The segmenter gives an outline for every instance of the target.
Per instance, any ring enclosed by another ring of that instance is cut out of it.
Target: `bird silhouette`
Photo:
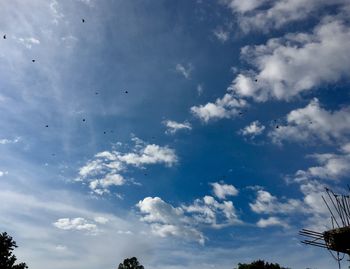
[[[106,131],[102,132],[105,134],[106,134]]]
[[[125,94],[128,94],[128,91],[125,91]]]
[[[8,38],[6,36],[6,33],[3,37],[3,39],[4,39]]]
[[[85,23],[85,19],[82,19],[82,23]]]
[[[44,126],[47,128],[50,126],[46,125]]]
[[[84,119],[81,121],[85,122],[87,120]]]
[[[279,127],[279,125],[276,125],[276,129],[280,128]]]
[[[32,61],[34,64],[35,60],[35,59],[33,59]]]

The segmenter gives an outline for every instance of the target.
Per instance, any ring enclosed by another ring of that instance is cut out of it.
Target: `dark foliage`
[[[4,233],[0,233],[0,268],[3,269],[23,269],[28,268],[26,264],[22,263],[15,265],[16,260],[17,260],[16,256],[12,254],[13,250],[17,247],[16,243],[11,236],[9,236],[5,231]]]
[[[143,269],[145,268],[141,265],[139,263],[136,257],[131,257],[133,258],[128,258],[123,261],[123,263],[120,263],[118,267],[118,269]]]
[[[278,264],[269,263],[262,260],[258,260],[248,264],[243,264],[239,263],[237,269],[287,269],[289,268],[282,267]]]

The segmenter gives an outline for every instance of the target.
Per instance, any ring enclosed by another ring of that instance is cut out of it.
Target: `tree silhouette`
[[[289,268],[282,267],[278,264],[269,263],[262,260],[258,260],[249,264],[245,264],[239,263],[237,268],[235,269],[287,269]]]
[[[12,254],[12,251],[17,247],[16,243],[11,236],[10,236],[5,232],[4,232],[0,234],[0,268],[3,269],[23,269],[28,268],[26,264],[22,263],[15,265],[16,260],[17,260],[16,256]]]
[[[144,269],[144,266],[140,265],[136,257],[131,257],[133,258],[128,258],[123,261],[123,263],[120,263],[118,267],[118,269]]]

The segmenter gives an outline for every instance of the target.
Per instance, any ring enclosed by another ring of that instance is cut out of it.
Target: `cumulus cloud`
[[[213,119],[217,119],[230,118],[235,116],[239,114],[241,108],[247,107],[247,102],[243,99],[236,98],[230,93],[226,93],[223,98],[219,98],[213,103],[210,102],[205,105],[195,106],[191,107],[191,112],[197,117],[204,122],[208,122]]]
[[[179,207],[174,207],[164,201],[158,197],[147,197],[142,200],[138,202],[137,206],[142,214],[145,216],[140,219],[143,221],[150,223],[152,231],[155,235],[162,237],[173,236],[192,240],[197,241],[202,244],[204,244],[205,239],[203,234],[194,227],[193,226],[188,218],[184,214],[184,210]]]
[[[106,151],[100,152],[95,155],[95,159],[88,161],[84,166],[79,169],[79,177],[76,181],[88,181],[90,189],[94,192],[101,195],[105,193],[109,193],[109,188],[113,186],[120,186],[125,184],[129,181],[122,174],[132,167],[142,168],[146,165],[163,164],[167,166],[173,166],[178,160],[177,156],[174,150],[166,146],[161,146],[154,144],[148,144],[136,137],[132,137],[135,144],[131,151],[123,153],[118,151]]]
[[[318,166],[311,167],[306,170],[300,170],[296,172],[295,177],[296,182],[302,182],[309,179],[316,178],[330,180],[338,180],[349,175],[350,171],[350,142],[341,147],[339,154],[332,153],[314,154],[307,156],[313,159],[318,163]]]
[[[261,228],[265,228],[271,226],[281,226],[285,228],[289,227],[289,225],[285,222],[279,218],[277,217],[269,217],[265,219],[263,218],[262,218],[257,222],[257,226]]]
[[[217,201],[211,196],[206,196],[201,199],[196,199],[192,205],[186,206],[182,206],[186,211],[191,214],[192,219],[201,224],[205,224],[210,226],[214,228],[220,228],[229,226],[241,223],[241,221],[238,217],[234,206],[232,201],[224,201],[221,203]]]
[[[305,107],[291,111],[287,116],[287,126],[280,125],[278,129],[273,130],[269,134],[273,142],[280,143],[285,140],[288,141],[308,141],[321,140],[328,143],[344,141],[350,133],[350,107],[345,107],[336,111],[328,111],[321,107],[319,101],[315,98]]]
[[[324,83],[332,83],[338,81],[340,78],[349,76],[350,62],[350,57],[348,52],[350,48],[350,29],[343,21],[334,19],[324,20],[312,33],[304,33],[288,34],[281,38],[275,38],[268,40],[265,45],[251,46],[247,46],[243,48],[241,54],[253,67],[253,69],[240,73],[234,80],[230,88],[235,94],[243,98],[252,98],[257,101],[266,101],[270,99],[285,100],[289,100],[303,92],[307,92]]]
[[[247,126],[240,130],[240,131],[238,132],[244,136],[249,136],[254,137],[259,135],[262,134],[265,129],[265,126],[263,125],[258,121],[254,121]]]
[[[88,221],[88,220],[78,217],[80,218],[71,218],[73,219],[67,218],[61,218],[59,219],[55,222],[53,224],[56,228],[64,230],[72,230],[83,231],[87,232],[91,234],[95,234],[97,231],[97,225],[94,223]]]
[[[213,188],[213,192],[217,198],[218,197],[220,199],[226,199],[227,196],[235,196],[238,194],[238,190],[232,185],[215,182],[210,184]]]
[[[163,123],[167,128],[166,133],[169,134],[174,134],[178,131],[181,130],[191,130],[192,128],[191,124],[190,123],[186,121],[182,123],[170,120],[165,120],[167,121],[163,121]]]
[[[256,213],[271,215],[267,218],[261,218],[256,225],[263,228],[273,225],[289,228],[289,223],[279,217],[273,216],[277,214],[280,216],[288,216],[288,219],[297,218],[296,220],[300,221],[304,227],[318,231],[323,231],[331,227],[330,214],[326,205],[323,200],[323,198],[331,205],[329,198],[325,194],[325,187],[330,187],[321,181],[309,178],[306,180],[300,181],[296,181],[299,185],[301,194],[301,198],[297,199],[280,199],[272,195],[268,192],[260,189],[257,194],[257,198],[255,202],[250,204],[251,209]]]
[[[276,197],[272,195],[268,191],[262,190],[258,190],[257,193],[257,197],[254,203],[249,203],[250,208],[253,212],[261,214],[262,213],[267,214],[278,213],[282,214],[286,214],[297,211],[303,210],[302,204],[300,200],[294,199],[286,199],[288,200],[282,202]]]
[[[190,64],[185,65],[179,64],[176,65],[176,71],[181,74],[187,79],[189,79],[193,70],[193,68],[192,64],[188,63]]]
[[[147,197],[142,200],[136,205],[144,216],[140,219],[150,224],[153,233],[162,237],[173,236],[195,241],[199,242],[201,244],[205,244],[205,238],[200,229],[203,226],[214,228],[220,228],[241,223],[237,215],[234,207],[232,201],[224,201],[221,203],[217,201],[211,196],[206,196],[201,199],[197,199],[190,205],[184,205],[177,207],[175,207],[167,203],[158,197]]]
[[[238,23],[243,31],[247,32],[253,30],[259,30],[266,32],[271,29],[277,29],[285,25],[290,22],[299,21],[308,18],[310,14],[315,13],[324,8],[334,8],[341,11],[349,6],[349,2],[345,0],[336,0],[332,1],[320,0],[279,0],[275,1],[263,0],[247,0],[243,1],[235,0],[221,0],[221,2],[231,9],[238,21]]]

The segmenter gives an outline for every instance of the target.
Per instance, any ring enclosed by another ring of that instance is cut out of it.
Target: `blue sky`
[[[330,1],[320,0],[288,0],[146,1],[76,0],[72,1],[40,0],[26,2],[13,0],[1,2],[0,32],[2,37],[0,46],[0,229],[14,236],[19,246],[15,254],[32,268],[72,269],[113,268],[126,257],[137,256],[146,268],[176,269],[181,268],[232,268],[239,262],[248,262],[260,258],[294,268],[331,268],[335,264],[326,251],[301,245],[297,230],[307,227],[322,231],[330,227],[329,214],[321,201],[324,185],[342,193],[349,182],[350,162],[350,80],[350,45],[349,2],[345,0]]]

